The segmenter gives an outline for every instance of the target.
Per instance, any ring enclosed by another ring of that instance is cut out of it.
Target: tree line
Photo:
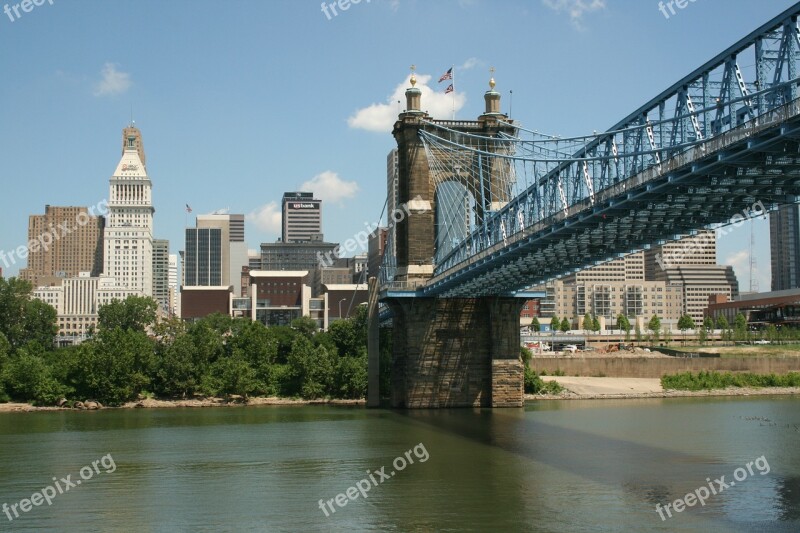
[[[51,306],[32,298],[32,287],[27,281],[0,278],[0,401],[12,400],[51,406],[60,399],[93,399],[109,405],[117,405],[143,397],[184,398],[196,395],[210,396],[239,395],[359,399],[367,394],[367,316],[363,307],[355,317],[332,323],[326,332],[318,331],[314,320],[307,317],[295,319],[290,326],[267,327],[258,322],[216,314],[189,324],[178,319],[156,321],[156,302],[150,298],[132,297],[103,306],[98,311],[98,325],[88,340],[77,346],[53,348],[53,339],[57,331],[55,310]]]

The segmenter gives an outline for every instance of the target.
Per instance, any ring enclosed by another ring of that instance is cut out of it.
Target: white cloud
[[[750,254],[749,249],[743,249],[727,255],[723,264],[733,266],[739,285],[740,292],[746,292],[750,290]],[[768,266],[766,269],[760,260],[758,266],[755,272],[760,291],[768,291],[770,286],[771,277]]]
[[[457,72],[459,70],[463,71],[464,70],[469,70],[478,66],[483,65],[483,61],[475,57],[471,57],[466,60],[461,66],[457,68]]]
[[[405,94],[406,89],[410,87],[410,74],[395,89],[391,96],[387,99],[387,103],[376,103],[356,111],[348,120],[348,124],[351,128],[386,133],[390,132],[398,114],[405,108],[406,99]],[[416,87],[421,90],[421,102],[422,110],[426,111],[435,119],[451,118],[454,104],[456,112],[462,109],[466,102],[466,94],[457,90],[454,94],[444,94],[445,82],[435,89],[427,85],[432,80],[432,75],[417,75],[417,82]]]
[[[311,179],[303,183],[298,190],[308,191],[313,192],[315,197],[327,202],[338,203],[340,204],[343,199],[352,198],[359,189],[358,184],[354,181],[346,181],[340,178],[337,173],[330,171],[325,171],[315,176]]]
[[[271,234],[276,234],[280,235],[282,222],[281,209],[279,205],[273,201],[260,207],[246,216],[247,220],[253,223],[260,231]]]
[[[94,96],[102,96],[120,94],[128,90],[132,83],[129,73],[118,71],[116,65],[112,63],[106,63],[101,71],[102,79],[95,85]]]
[[[547,7],[558,13],[567,13],[574,27],[579,30],[583,30],[583,18],[584,14],[605,9],[606,5],[605,0],[542,0],[542,3]]]

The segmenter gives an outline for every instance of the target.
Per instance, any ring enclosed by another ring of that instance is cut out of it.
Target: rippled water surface
[[[538,402],[520,410],[391,411],[344,407],[264,407],[76,412],[9,413],[0,415],[0,504],[7,504],[0,516],[0,531],[366,531],[531,531],[554,532],[611,531],[800,531],[800,399],[783,397],[759,398],[675,399]],[[690,493],[701,495],[723,475],[726,487],[678,513],[655,510]],[[57,495],[22,513],[19,502],[50,486]],[[74,486],[59,495],[56,484],[64,491],[67,475]]]

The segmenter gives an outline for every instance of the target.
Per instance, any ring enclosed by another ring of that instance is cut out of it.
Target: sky
[[[794,3],[787,0],[695,0],[667,17],[652,0],[363,0],[323,9],[320,0],[48,0],[26,12],[12,9],[19,0],[0,0],[0,43],[0,251],[13,250],[27,241],[28,215],[44,213],[45,204],[94,206],[108,197],[108,180],[121,157],[121,130],[133,119],[142,132],[155,207],[154,237],[170,239],[171,254],[183,248],[183,227],[195,224],[192,216],[224,209],[247,215],[246,240],[251,250],[280,236],[280,201],[284,191],[310,190],[323,200],[323,230],[327,241],[342,242],[379,218],[386,196],[386,154],[396,145],[390,133],[413,63],[423,92],[423,107],[435,118],[450,119],[454,100],[457,118],[473,120],[481,113],[492,66],[505,111],[529,129],[567,136],[603,131],[694,69]],[[735,266],[742,290],[749,288],[750,222],[718,239],[718,262]],[[760,290],[770,289],[768,222],[754,221]],[[455,101],[436,81],[450,66],[455,66]],[[25,263],[0,264],[6,275],[14,275]]]

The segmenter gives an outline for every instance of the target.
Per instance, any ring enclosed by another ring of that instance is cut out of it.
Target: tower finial
[[[415,74],[416,66],[412,64],[410,68],[411,72],[410,82],[413,88],[415,85],[417,81]]]
[[[492,66],[490,69],[491,77],[489,83],[490,89],[493,90],[494,90],[496,83],[494,78],[493,75],[495,71],[495,68]]]

